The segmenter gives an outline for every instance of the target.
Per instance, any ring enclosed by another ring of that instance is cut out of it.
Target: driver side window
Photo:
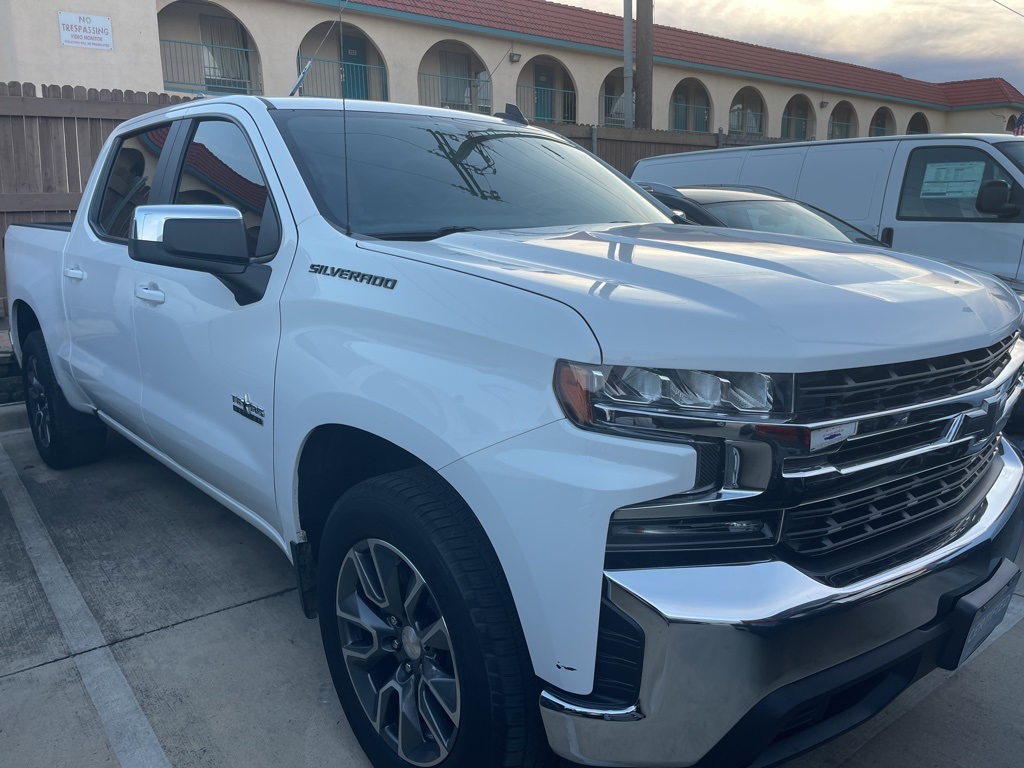
[[[199,122],[189,143],[173,199],[175,204],[190,205],[226,205],[238,209],[242,214],[246,229],[250,257],[273,255],[277,245],[277,226],[263,226],[276,222],[273,212],[268,209],[268,193],[265,180],[257,159],[243,131],[235,124],[226,120],[212,119]]]
[[[1020,202],[1022,190],[1008,173],[986,152],[970,147],[921,147],[911,153],[905,176],[897,215],[899,219],[974,220],[996,219],[996,215],[979,212],[976,207],[977,196],[983,181],[1001,180],[1011,186],[1011,201]]]

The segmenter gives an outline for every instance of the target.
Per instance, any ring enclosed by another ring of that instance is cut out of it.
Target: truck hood
[[[888,363],[929,357],[987,346],[1011,333],[1020,323],[1020,302],[1000,281],[921,258],[854,245],[734,230],[667,225],[632,225],[579,229],[465,232],[425,242],[360,241],[358,247],[434,264],[500,282],[549,297],[575,309],[591,327],[601,348],[603,363],[789,373]],[[531,322],[525,315],[514,322]]]

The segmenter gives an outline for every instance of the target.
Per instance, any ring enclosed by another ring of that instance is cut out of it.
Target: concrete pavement
[[[368,768],[338,705],[322,655],[317,624],[302,617],[287,560],[268,539],[134,447],[112,435],[110,456],[100,463],[64,472],[52,472],[38,459],[28,430],[0,432],[0,726],[0,764],[3,768],[197,766],[333,766]],[[1024,585],[995,636],[957,673],[934,673],[917,684],[875,720],[791,764],[795,768],[1018,768],[1024,736],[1024,622]],[[17,427],[17,416],[0,414]]]

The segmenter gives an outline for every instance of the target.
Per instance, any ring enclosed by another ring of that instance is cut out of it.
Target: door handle
[[[145,301],[157,304],[165,302],[165,295],[163,291],[159,290],[155,284],[149,284],[147,285],[137,285],[135,289],[135,296]]]
[[[83,280],[87,274],[82,269],[75,267],[67,267],[63,269],[63,275],[67,278],[74,280]]]

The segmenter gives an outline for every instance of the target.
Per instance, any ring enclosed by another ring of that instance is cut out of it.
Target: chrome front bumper
[[[772,698],[789,700],[813,689],[812,681],[847,677],[863,686],[875,670],[901,669],[900,675],[879,678],[878,706],[853,720],[840,718],[841,731],[818,726],[816,742],[802,738],[800,751],[826,740],[872,715],[918,677],[936,667],[950,629],[943,623],[957,597],[988,581],[1005,558],[1015,558],[1024,530],[1024,514],[1019,509],[1024,491],[1024,466],[1015,449],[1003,438],[1000,470],[985,496],[986,509],[979,521],[959,538],[928,555],[846,587],[830,587],[779,561],[744,565],[606,572],[610,599],[641,626],[646,641],[638,702],[626,709],[591,708],[547,690],[541,696],[541,712],[551,747],[561,756],[585,765],[639,767],[713,765],[717,768],[766,762],[763,748],[787,721],[771,718]],[[760,731],[773,729],[762,746],[751,752]]]

